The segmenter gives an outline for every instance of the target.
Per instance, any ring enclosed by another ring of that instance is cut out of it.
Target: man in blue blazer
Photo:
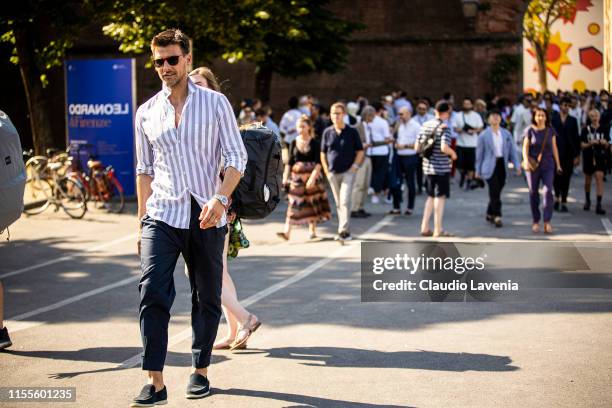
[[[486,219],[497,227],[502,227],[501,210],[502,206],[501,199],[501,193],[506,181],[506,170],[508,167],[508,162],[513,162],[517,175],[521,175],[521,169],[512,134],[507,130],[500,126],[502,118],[499,110],[491,110],[488,114],[487,119],[490,126],[479,135],[477,144],[475,173],[477,177],[487,181],[489,188],[489,203],[487,209]]]

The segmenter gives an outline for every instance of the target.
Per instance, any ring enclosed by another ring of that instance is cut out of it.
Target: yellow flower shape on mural
[[[547,70],[555,79],[559,79],[560,72],[563,65],[571,65],[571,61],[568,56],[567,52],[572,44],[568,42],[564,42],[561,38],[561,34],[558,30],[550,39],[546,56],[546,66]],[[535,53],[532,48],[527,51],[531,56],[535,57]],[[537,72],[537,66],[533,68]]]
[[[571,65],[571,61],[568,56],[567,53],[572,44],[568,42],[563,42],[560,32],[558,30],[551,38],[547,51],[546,60],[546,66],[548,71],[558,80],[562,65]]]

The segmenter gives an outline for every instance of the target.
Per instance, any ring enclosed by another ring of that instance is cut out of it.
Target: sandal
[[[289,241],[289,236],[284,232],[277,232],[276,235],[281,238],[285,240],[285,241]]]
[[[549,223],[544,223],[544,232],[547,234],[551,234],[553,233],[553,229],[551,224]]]
[[[539,223],[536,223],[532,224],[532,232],[535,233],[539,233],[540,231],[540,227]]]
[[[431,237],[433,234],[434,233],[430,230],[425,230],[427,231],[421,231],[421,236],[427,237]]]
[[[450,233],[450,232],[443,230],[438,234],[433,234],[433,237],[454,237],[454,234]]]
[[[250,336],[261,326],[261,322],[252,314],[249,315],[246,321],[238,332],[236,338],[229,347],[230,351],[232,351],[243,348],[246,348],[246,343]],[[251,324],[252,318],[255,318],[255,322]]]

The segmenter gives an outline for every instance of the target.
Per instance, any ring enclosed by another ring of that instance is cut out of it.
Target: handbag
[[[537,159],[532,157],[528,155],[527,160],[527,166],[523,165],[525,171],[533,172],[537,170],[539,167],[548,138],[549,134],[549,132],[547,132],[542,144],[542,146],[540,152],[537,157]]]

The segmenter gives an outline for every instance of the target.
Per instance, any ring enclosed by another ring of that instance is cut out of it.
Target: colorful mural
[[[604,19],[603,14],[604,0],[577,0],[576,6],[570,18],[556,21],[551,30],[552,35],[546,58],[546,65],[548,76],[548,88],[552,90],[561,89],[599,89],[604,87],[604,38],[602,28]],[[539,89],[538,80],[538,69],[534,53],[529,42],[523,39],[523,87],[527,90]]]

